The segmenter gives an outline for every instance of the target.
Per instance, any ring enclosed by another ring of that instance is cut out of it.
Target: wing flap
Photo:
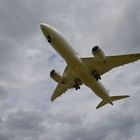
[[[110,65],[108,66],[112,68],[125,65],[129,63],[135,62],[136,61],[140,59],[140,53],[136,53],[136,54],[121,55],[113,56],[107,56],[106,58],[107,64]]]
[[[53,96],[52,94],[51,100],[52,102],[57,98],[63,94],[69,89],[73,88],[75,84],[75,79],[78,79],[78,77],[76,77],[76,76],[71,70],[69,67],[66,67],[65,69],[62,77],[65,79],[65,83],[58,83],[58,84],[55,90],[54,91]],[[80,85],[82,84],[81,82]]]
[[[56,88],[51,98],[52,103],[57,97],[58,97],[65,93],[69,88],[73,88],[65,84],[59,83]]]
[[[95,70],[96,70],[96,72],[100,75],[102,75],[112,69],[120,66],[126,65],[126,64],[134,62],[140,59],[140,53],[137,53],[133,54],[120,55],[110,56],[106,56],[106,63],[103,62],[98,60],[94,57],[92,57],[82,58],[82,60],[87,66],[90,71],[91,72]]]

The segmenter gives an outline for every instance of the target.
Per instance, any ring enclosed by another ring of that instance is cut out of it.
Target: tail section
[[[123,95],[119,96],[112,96],[110,97],[112,101],[116,101],[119,100],[130,97],[129,95]],[[96,108],[97,109],[107,104],[107,103],[109,103],[104,100],[102,100],[98,105]],[[112,103],[112,105],[113,105],[113,104]]]
[[[119,100],[130,97],[129,95],[122,95],[120,96],[111,96],[111,100],[114,101]]]

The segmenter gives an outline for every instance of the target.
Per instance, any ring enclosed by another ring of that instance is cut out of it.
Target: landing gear
[[[75,89],[76,90],[80,89],[80,86],[78,86],[82,84],[80,79],[75,79],[74,83],[75,81],[75,85],[73,86]]]
[[[96,75],[95,77],[96,81],[101,80],[101,79],[100,75]]]
[[[80,87],[77,83],[76,85],[74,85],[75,90],[81,89],[80,88]]]
[[[92,73],[93,76],[95,77],[96,81],[101,80],[101,78],[99,74],[98,74],[96,70],[95,69]]]
[[[51,43],[52,42],[52,38],[53,38],[51,34],[50,33],[47,37],[48,42]]]

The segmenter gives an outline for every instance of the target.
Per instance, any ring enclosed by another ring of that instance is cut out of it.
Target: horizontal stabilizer
[[[119,100],[130,97],[129,95],[122,95],[120,96],[111,96],[111,100],[114,101]]]
[[[123,95],[119,96],[112,96],[110,97],[112,101],[116,101],[119,100],[130,97],[129,95]],[[107,103],[109,103],[104,100],[102,100],[98,105],[96,108],[97,109],[107,104]]]
[[[102,100],[98,105],[96,108],[97,109],[107,104],[108,103],[104,100]]]

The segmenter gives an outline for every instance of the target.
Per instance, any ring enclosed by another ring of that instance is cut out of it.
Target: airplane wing
[[[91,72],[94,71],[95,71],[100,75],[102,75],[112,69],[120,66],[126,65],[126,64],[134,62],[140,59],[140,53],[135,53],[137,54],[130,54],[122,55],[110,56],[106,56],[106,63],[102,62],[98,60],[94,57],[84,58],[82,58],[82,60],[87,66]]]
[[[51,98],[52,103],[56,98],[60,96],[64,93],[69,89],[73,87],[70,86],[65,84],[59,83],[56,88]]]
[[[75,79],[78,79],[78,77],[76,77],[76,76],[71,70],[69,67],[66,67],[62,76],[63,77],[65,82],[63,83],[58,83],[58,84],[51,98],[52,103],[55,99],[63,94],[69,89],[73,88],[75,84]],[[82,83],[80,80],[79,85],[82,85]]]

